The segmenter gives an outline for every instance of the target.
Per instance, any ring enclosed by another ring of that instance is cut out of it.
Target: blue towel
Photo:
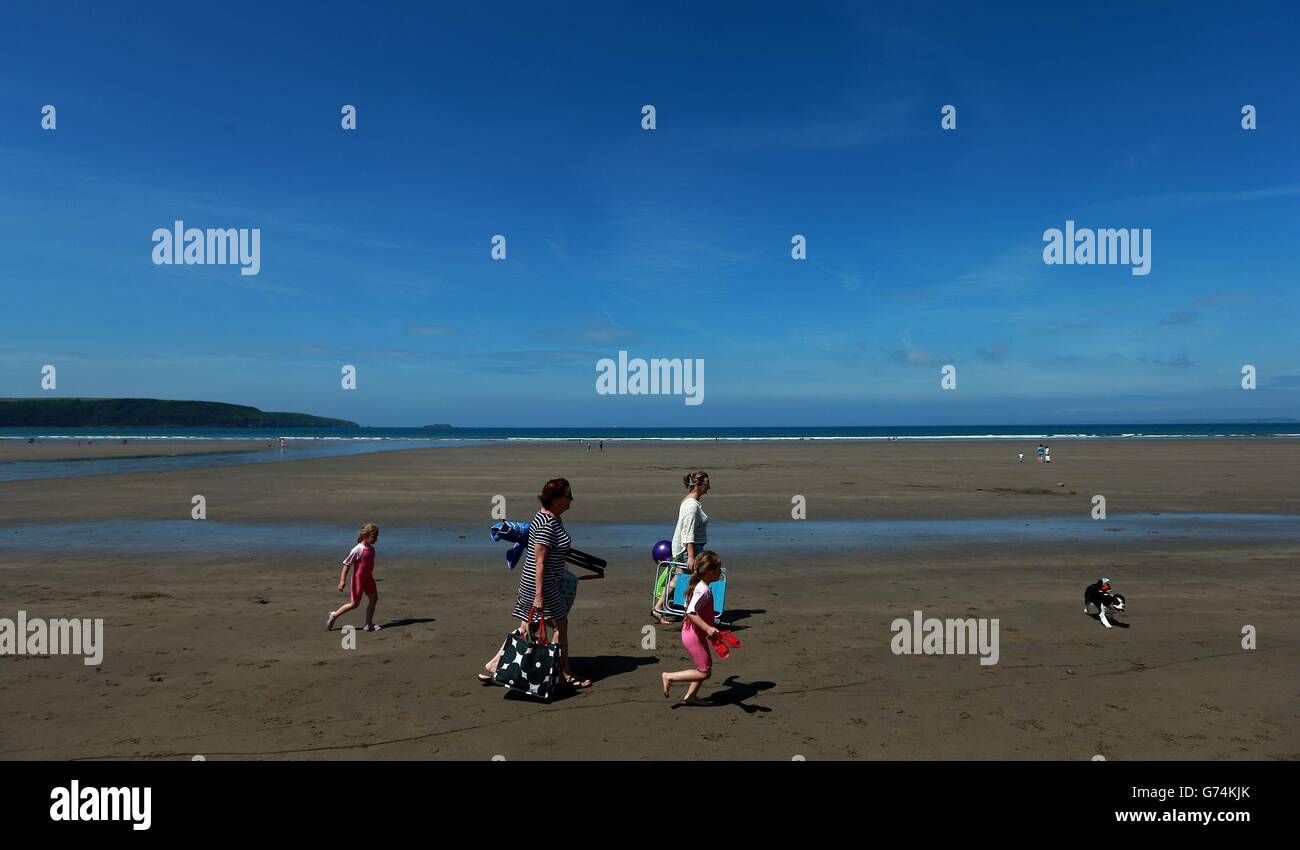
[[[491,527],[490,532],[491,537],[494,542],[503,540],[517,544],[507,552],[506,558],[509,569],[513,570],[524,553],[531,525],[529,522],[519,522],[501,521]]]

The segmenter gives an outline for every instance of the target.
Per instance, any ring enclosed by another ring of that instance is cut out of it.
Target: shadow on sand
[[[644,657],[599,655],[594,657],[586,656],[573,656],[570,660],[571,669],[576,677],[590,679],[593,683],[592,688],[598,687],[601,682],[612,677],[633,672],[643,666],[659,664],[661,660],[655,656]],[[567,687],[560,687],[551,699],[552,704],[566,700],[579,692]],[[533,698],[513,690],[508,690],[504,698],[538,702]]]
[[[405,618],[407,619],[396,620],[385,623],[381,625],[381,629],[398,628],[420,624],[432,623],[437,621],[431,618]]]
[[[771,708],[744,702],[762,692],[775,686],[775,682],[763,681],[748,683],[740,682],[735,675],[727,677],[721,684],[724,689],[710,693],[699,703],[690,703],[680,702],[672,706],[674,710],[681,708],[717,708],[733,705],[740,708],[749,714],[770,712]]]
[[[1123,623],[1113,618],[1113,616],[1108,618],[1108,619],[1112,626],[1125,629],[1129,629],[1131,624]],[[1100,618],[1098,613],[1088,613],[1088,616],[1100,623]]]
[[[747,625],[734,625],[755,615],[761,615],[767,613],[766,609],[727,609],[719,619],[722,624],[730,627],[734,630],[739,631],[751,627]]]

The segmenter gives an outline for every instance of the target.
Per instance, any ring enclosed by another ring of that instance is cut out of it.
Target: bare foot
[[[663,688],[663,693],[665,698],[670,698],[670,689],[671,683],[667,673],[662,673],[661,677]]]

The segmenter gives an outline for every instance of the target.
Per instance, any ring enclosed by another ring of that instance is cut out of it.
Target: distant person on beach
[[[671,545],[674,562],[682,565],[664,581],[664,586],[652,612],[662,625],[672,622],[664,616],[664,609],[682,575],[691,572],[697,555],[707,542],[708,517],[703,510],[701,501],[708,492],[711,485],[708,473],[697,469],[682,476],[683,483],[688,491],[680,503],[679,514]]]
[[[602,439],[599,443],[599,451],[603,453],[603,441]]]
[[[1019,463],[1023,463],[1024,456],[1024,452],[1020,452],[1019,454],[1018,452],[1018,461]]]
[[[343,566],[338,585],[338,591],[344,591],[348,572],[352,569],[351,600],[327,616],[327,630],[331,630],[337,618],[358,607],[363,593],[368,598],[363,631],[372,632],[382,628],[374,623],[374,614],[378,598],[377,588],[373,576],[375,557],[374,547],[379,537],[379,527],[373,523],[365,523],[357,536],[357,543],[343,562]]]
[[[679,682],[690,682],[683,700],[686,704],[707,704],[696,698],[703,682],[710,678],[712,657],[709,640],[718,635],[719,630],[714,625],[715,614],[710,584],[721,577],[722,563],[717,553],[707,550],[692,558],[692,568],[687,593],[687,613],[681,629],[682,642],[694,664],[693,668],[672,673],[661,673],[664,698],[669,698],[672,684]]]
[[[1046,463],[1051,463],[1050,452],[1050,448],[1044,445],[1043,452],[1043,461]]]
[[[1037,449],[1037,460],[1039,463],[1043,463],[1045,454],[1045,445],[1040,443]]]
[[[541,506],[531,523],[517,598],[512,614],[520,621],[519,632],[526,635],[545,618],[561,650],[560,663],[563,683],[575,689],[591,687],[592,680],[576,678],[569,665],[569,602],[565,592],[566,561],[571,549],[571,539],[560,518],[573,504],[572,490],[567,479],[558,478],[547,481],[538,497]],[[504,644],[485,665],[478,678],[487,684],[493,680]]]

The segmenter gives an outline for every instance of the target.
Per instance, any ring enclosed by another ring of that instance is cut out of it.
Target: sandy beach
[[[1009,442],[861,443],[607,443],[603,453],[568,444],[420,449],[278,463],[0,483],[0,579],[7,591],[1,616],[104,617],[106,656],[98,668],[71,657],[0,656],[6,686],[0,690],[0,759],[182,758],[551,759],[677,758],[762,759],[1294,759],[1299,757],[1300,626],[1295,621],[1300,538],[1123,531],[1133,517],[1154,513],[1300,516],[1300,440],[1094,440],[1055,443],[1050,466],[1033,462],[1033,445]],[[657,523],[607,551],[607,579],[583,583],[572,617],[574,667],[597,681],[591,689],[542,706],[479,684],[474,675],[508,629],[517,580],[487,536],[494,496],[505,496],[511,519],[531,518],[541,483],[560,474],[571,480],[576,500],[565,520],[576,545],[612,537],[611,524]],[[709,470],[710,543],[731,570],[728,606],[744,647],[715,663],[711,707],[674,707],[659,692],[659,673],[688,666],[675,626],[647,627],[652,543],[671,534],[684,470]],[[1112,534],[1030,540],[1002,534],[895,547],[728,544],[727,523],[790,524],[792,498],[805,497],[808,522],[1089,518],[1095,495],[1105,495]],[[380,634],[358,634],[354,651],[322,627],[325,612],[344,600],[334,589],[341,560],[368,519],[388,530],[428,534],[428,547],[378,548]],[[917,610],[928,616],[998,618],[1001,644],[998,664],[983,666],[975,655],[893,655],[890,623]],[[239,532],[209,551],[128,534],[132,520],[230,524]],[[1128,629],[1107,629],[1082,613],[1082,588],[1105,574],[1129,599]],[[102,524],[103,544],[68,544],[37,538],[43,525]],[[287,545],[275,528],[310,526],[311,538]],[[194,495],[206,499],[207,520],[189,520]],[[1246,625],[1258,631],[1258,649],[1241,648]]]

